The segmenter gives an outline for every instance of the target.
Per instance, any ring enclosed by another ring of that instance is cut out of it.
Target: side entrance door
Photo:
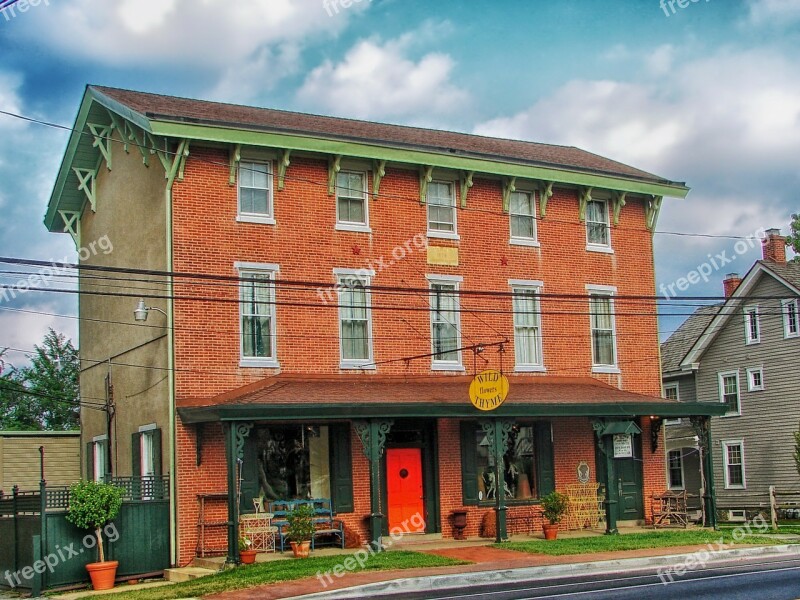
[[[411,532],[424,533],[424,501],[422,463],[422,450],[418,448],[395,448],[386,450],[387,495],[388,513],[388,524],[390,532],[395,526]],[[415,515],[420,515],[420,518],[412,519]],[[415,527],[414,523],[422,523]]]
[[[618,519],[623,521],[640,520],[644,518],[641,443],[641,435],[633,435],[633,457],[614,459],[619,496]]]

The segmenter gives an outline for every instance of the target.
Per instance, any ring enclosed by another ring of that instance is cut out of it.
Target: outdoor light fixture
[[[140,299],[134,312],[135,321],[140,322],[145,322],[147,319],[149,311],[154,310],[163,314],[167,317],[167,313],[161,309],[156,307],[149,307],[145,305],[144,299]]]

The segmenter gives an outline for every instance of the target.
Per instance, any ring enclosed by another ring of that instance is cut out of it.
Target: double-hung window
[[[611,247],[608,201],[604,200],[593,199],[587,203],[586,208],[585,217],[587,237],[587,250],[603,251],[608,252]]]
[[[796,299],[786,299],[781,301],[784,327],[784,337],[787,338],[800,337],[800,301]]]
[[[428,276],[430,288],[430,303],[432,350],[433,354],[432,369],[437,370],[463,370],[461,359],[460,305],[458,299],[458,289],[462,278],[457,276]]]
[[[368,206],[367,198],[368,194],[366,173],[361,172],[343,171],[337,174],[336,184],[337,216],[336,228],[340,230],[361,231],[369,231]]]
[[[676,490],[684,490],[684,475],[682,451],[679,449],[668,451],[667,463],[668,469],[668,479],[669,489]]]
[[[241,349],[240,367],[278,367],[276,348],[275,276],[279,269],[277,265],[254,263],[237,263],[240,279],[240,313]]]
[[[617,363],[616,339],[613,295],[617,288],[606,286],[586,286],[589,293],[589,299],[593,370],[595,372],[618,372]]]
[[[536,213],[535,208],[535,194],[532,192],[513,192],[510,197],[509,208],[510,232],[510,243],[513,245],[538,245],[537,238]]]
[[[665,399],[676,401],[680,401],[679,390],[679,384],[675,382],[673,383],[665,383],[663,386],[663,395]],[[673,425],[681,423],[681,417],[676,419],[664,419],[664,425]]]
[[[238,221],[274,224],[273,203],[272,174],[271,162],[250,162],[240,161],[238,169]]]
[[[726,412],[725,416],[735,416],[741,414],[740,404],[739,375],[738,371],[733,371],[718,374],[719,390],[719,394],[720,402],[726,406]]]
[[[748,383],[748,391],[752,392],[755,391],[762,391],[765,389],[764,382],[763,367],[747,369]]]
[[[724,441],[722,444],[724,464],[725,489],[743,489],[746,487],[743,442],[740,439],[735,441]]]
[[[346,270],[334,270],[337,277],[337,284],[339,304],[340,354],[340,367],[344,369],[369,367],[374,369],[373,359],[371,325],[370,295],[368,289],[371,281],[370,277],[373,273],[358,272]]]
[[[761,339],[760,323],[758,305],[753,306],[749,306],[744,309],[745,328],[746,340],[747,345],[752,344],[760,343]]]
[[[457,239],[457,225],[456,202],[453,182],[432,181],[428,184],[427,193],[428,236],[446,238]]]
[[[101,435],[93,438],[93,441],[88,445],[91,453],[90,473],[87,473],[87,477],[97,482],[104,482],[108,474],[108,439],[107,435]]]
[[[544,371],[542,352],[541,313],[539,296],[542,286],[542,282],[536,281],[525,281],[511,280],[510,283],[513,294],[513,301],[514,339],[516,371]]]

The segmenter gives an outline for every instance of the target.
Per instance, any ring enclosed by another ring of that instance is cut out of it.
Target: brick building
[[[425,517],[419,533],[454,535],[449,516],[456,508],[468,511],[467,535],[477,535],[485,514],[497,511],[498,536],[529,529],[540,522],[538,498],[581,481],[604,484],[609,530],[619,521],[649,521],[649,495],[666,487],[660,417],[716,414],[717,407],[661,399],[652,238],[662,197],[685,197],[686,186],[578,149],[207,102],[90,86],[86,91],[47,212],[49,230],[71,233],[80,249],[107,235],[114,252],[81,254],[81,393],[98,398],[113,389],[114,428],[103,414],[85,412],[82,423],[89,475],[171,476],[175,564],[187,564],[201,546],[218,546],[236,560],[237,514],[253,509],[252,498],[330,497],[352,540],[372,541],[418,512]],[[487,370],[501,371],[510,381],[507,401],[494,411],[481,411],[471,404],[468,391],[474,374]],[[198,539],[200,500],[204,495],[204,520],[217,522]]]

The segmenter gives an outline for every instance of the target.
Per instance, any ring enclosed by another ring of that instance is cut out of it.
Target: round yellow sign
[[[509,382],[506,376],[495,370],[486,370],[477,375],[471,383],[469,390],[469,394],[471,402],[477,409],[484,411],[490,411],[495,409],[502,405],[508,395],[509,387]]]

